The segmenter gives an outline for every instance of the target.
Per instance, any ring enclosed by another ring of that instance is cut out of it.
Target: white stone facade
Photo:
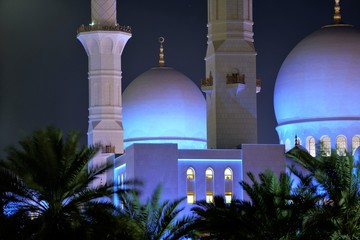
[[[116,187],[123,187],[124,181],[138,179],[144,183],[140,199],[145,200],[150,196],[158,184],[162,184],[163,190],[161,197],[165,200],[187,197],[184,205],[188,211],[195,201],[205,199],[210,202],[215,195],[225,195],[226,200],[246,198],[239,182],[247,179],[246,172],[252,172],[256,175],[268,167],[277,174],[285,170],[284,145],[256,145],[257,140],[256,75],[256,52],[253,44],[252,19],[252,0],[209,0],[209,39],[206,60],[206,73],[208,78],[214,78],[202,89],[207,92],[207,138],[206,133],[205,104],[203,96],[195,84],[181,74],[164,66],[150,70],[133,84],[129,85],[128,125],[128,129],[123,129],[121,82],[121,54],[131,34],[116,27],[107,28],[116,24],[115,0],[92,0],[92,6],[94,26],[82,27],[78,37],[85,49],[89,58],[89,116],[88,145],[100,144],[106,148],[94,157],[88,166],[90,171],[106,165],[112,167],[93,184],[102,184],[115,181]],[[185,141],[198,143],[191,150],[181,145]],[[124,150],[124,133],[129,130],[128,145]],[[214,149],[206,149],[206,139],[209,147]],[[146,97],[151,91],[155,94]],[[114,199],[115,204],[119,199]]]
[[[125,154],[115,159],[114,172],[114,178],[116,184],[121,185],[121,179],[136,179],[140,180],[144,183],[141,199],[145,200],[150,197],[156,186],[161,183],[163,188],[162,200],[186,197],[190,192],[194,194],[195,200],[205,200],[208,194],[219,195],[231,194],[231,198],[244,199],[248,199],[238,182],[244,180],[248,181],[247,172],[252,172],[255,176],[267,168],[279,174],[285,170],[285,158],[283,145],[270,145],[244,144],[242,149],[217,149],[199,150],[178,149],[177,144],[134,144],[127,148]],[[208,168],[213,169],[213,177],[211,181],[212,187],[209,188],[205,173]],[[193,188],[189,187],[189,182],[187,176],[187,170],[190,168],[194,170]],[[232,173],[231,181],[227,181],[224,173],[226,169],[230,169]],[[185,204],[190,208],[192,203]],[[184,203],[188,203],[185,199]]]
[[[89,60],[89,117],[88,140],[88,145],[100,144],[105,147],[106,146],[111,147],[111,152],[120,153],[124,153],[123,138],[122,113],[121,70],[121,55],[126,43],[132,34],[119,31],[89,31],[78,34],[78,38],[83,45],[87,53]]]

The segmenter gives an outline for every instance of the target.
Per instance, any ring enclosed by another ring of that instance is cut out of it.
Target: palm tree
[[[214,202],[208,202],[205,200],[197,201],[195,205],[191,210],[195,215],[195,220],[193,225],[197,232],[201,235],[201,239],[225,239],[229,240],[236,239],[245,239],[247,238],[242,238],[245,234],[247,227],[250,227],[247,224],[243,225],[242,217],[247,212],[244,207],[243,209],[240,207],[241,201],[233,198],[230,204],[225,203],[225,199],[224,196],[216,195],[218,196],[214,196]]]
[[[119,215],[122,219],[127,219],[127,221],[134,226],[133,231],[134,235],[132,239],[152,240],[175,240],[193,236],[192,222],[192,218],[186,216],[182,217],[180,215],[184,208],[179,206],[185,198],[181,198],[173,200],[160,201],[160,199],[162,188],[160,183],[155,189],[151,197],[147,200],[145,204],[141,203],[138,193],[122,195],[120,198],[121,203],[122,203]]]
[[[32,135],[19,142],[19,146],[10,147],[7,151],[7,157],[0,162],[0,190],[2,207],[7,214],[9,219],[14,218],[22,220],[18,227],[16,232],[18,239],[61,239],[77,237],[81,239],[91,239],[95,231],[102,226],[109,225],[102,221],[103,225],[95,224],[99,219],[112,221],[113,212],[115,208],[112,203],[103,198],[112,196],[114,189],[107,185],[89,188],[89,184],[97,177],[97,173],[88,174],[87,163],[94,155],[98,151],[98,147],[79,147],[80,134],[76,132],[71,132],[64,138],[61,130],[54,127],[49,127],[44,130],[35,131]]]
[[[334,149],[329,157],[321,155],[313,157],[305,151],[298,148],[294,148],[286,154],[291,158],[295,160],[297,164],[306,169],[321,199],[314,209],[310,210],[304,220],[304,230],[302,234],[307,239],[317,239],[320,237],[323,239],[360,239],[360,196],[359,192],[360,176],[360,170],[358,163],[354,163],[353,155],[347,153],[343,155],[338,155]]]
[[[301,208],[297,207],[298,200],[297,195],[292,196],[292,183],[289,175],[285,173],[281,173],[278,177],[268,169],[264,172],[259,174],[259,182],[252,173],[247,173],[252,183],[250,184],[244,181],[240,183],[250,199],[248,203],[253,209],[253,214],[247,215],[245,220],[252,223],[252,239],[291,239],[295,238],[300,227],[299,220],[301,216]]]
[[[247,173],[251,181],[250,183],[244,181],[239,182],[249,197],[249,201],[234,199],[230,204],[226,204],[223,196],[216,196],[213,203],[208,203],[200,200],[192,210],[196,215],[196,229],[202,233],[205,239],[283,239],[298,239],[302,228],[302,220],[309,210],[313,208],[319,199],[314,195],[315,189],[311,184],[310,178],[303,176],[302,179],[304,189],[292,189],[292,182],[289,174],[283,173],[278,176],[269,170],[259,174],[257,179],[252,173]]]

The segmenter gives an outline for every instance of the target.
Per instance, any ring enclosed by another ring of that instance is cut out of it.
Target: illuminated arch
[[[214,176],[214,172],[212,168],[210,167],[209,166],[206,170],[205,174],[206,176],[206,180],[213,180]]]
[[[360,162],[360,147],[356,148],[353,154],[354,163],[356,167],[357,167]]]
[[[231,168],[229,167],[227,167],[224,172],[225,188],[225,202],[227,203],[231,203],[233,192],[233,172]]]
[[[208,167],[205,172],[206,188],[206,202],[209,203],[213,202],[214,198],[214,172],[212,168],[210,167]]]
[[[195,195],[195,170],[191,167],[189,167],[186,172],[187,184],[187,202],[188,204],[192,204],[195,203],[196,200]]]
[[[341,135],[339,135],[338,137],[337,135],[336,142],[336,146],[337,154],[340,156],[344,156],[346,154],[347,148],[347,141],[345,136]]]
[[[187,179],[190,180],[195,180],[195,172],[193,168],[191,167],[190,166],[187,170]]]
[[[354,154],[356,150],[360,145],[360,136],[356,135],[352,138],[352,154]]]
[[[298,145],[302,145],[302,141],[300,137],[296,136],[296,138]]]
[[[291,146],[291,144],[290,139],[286,139],[285,142],[285,150],[286,152],[290,150]]]
[[[306,140],[306,148],[310,155],[314,157],[316,156],[315,138],[312,136],[308,136]]]
[[[320,141],[321,143],[321,152],[322,156],[330,156],[331,154],[331,140],[329,136],[325,135],[326,136],[321,137]]]

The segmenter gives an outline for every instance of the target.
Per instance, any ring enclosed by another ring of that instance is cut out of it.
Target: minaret
[[[116,153],[120,154],[124,152],[123,137],[122,115],[121,66],[121,55],[126,43],[131,36],[131,29],[128,27],[118,26],[116,19],[116,0],[91,0],[92,22],[89,26],[80,26],[77,37],[84,47],[88,56],[89,72],[89,115],[88,138],[88,145],[101,144],[103,153]]]
[[[254,46],[253,31],[252,0],[208,0],[208,44],[206,56],[206,79],[202,81],[202,90],[206,92],[207,110],[207,124],[208,148],[235,148],[244,143],[257,143],[257,108],[256,93],[260,91],[260,82],[256,78],[256,51]]]

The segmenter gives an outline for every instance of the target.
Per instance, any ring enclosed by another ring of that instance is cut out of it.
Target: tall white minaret
[[[131,36],[131,29],[128,27],[118,26],[116,19],[116,0],[91,0],[92,23],[88,26],[80,26],[77,37],[84,47],[88,56],[89,70],[89,115],[88,138],[88,145],[101,144],[103,153],[116,153],[120,154],[124,152],[123,137],[122,115],[121,66],[121,55],[126,43]]]
[[[208,44],[206,56],[206,79],[202,81],[202,90],[206,92],[207,110],[207,126],[208,148],[235,148],[244,143],[257,143],[257,106],[256,93],[260,91],[260,83],[256,78],[256,51],[253,42],[253,29],[252,0],[208,0]]]

